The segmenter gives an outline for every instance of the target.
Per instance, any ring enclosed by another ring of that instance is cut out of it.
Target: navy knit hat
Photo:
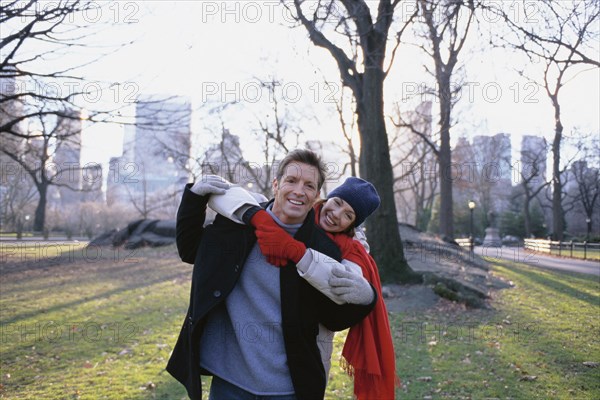
[[[356,218],[355,222],[355,226],[358,226],[363,223],[365,219],[375,211],[380,206],[380,198],[376,190],[372,184],[360,178],[354,177],[348,177],[343,184],[331,191],[328,195],[328,199],[334,197],[339,197],[345,201],[351,206],[355,213]]]

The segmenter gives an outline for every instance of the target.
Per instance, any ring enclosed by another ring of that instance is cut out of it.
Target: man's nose
[[[295,184],[293,190],[294,194],[301,196],[305,195],[304,186],[302,182]]]

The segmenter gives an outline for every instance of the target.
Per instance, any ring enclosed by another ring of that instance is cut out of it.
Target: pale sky
[[[330,101],[333,93],[323,87],[323,75],[336,84],[340,81],[337,68],[330,55],[309,42],[304,27],[292,29],[285,25],[291,19],[276,1],[219,2],[153,1],[149,2],[116,2],[108,9],[103,9],[104,17],[114,20],[130,22],[130,26],[107,29],[98,38],[105,43],[135,42],[87,67],[86,72],[92,80],[122,82],[108,95],[122,100],[138,94],[162,94],[187,96],[191,99],[193,108],[199,108],[204,101],[249,100],[245,106],[225,114],[227,126],[241,139],[246,158],[253,161],[259,156],[249,149],[257,147],[248,128],[256,125],[254,116],[269,107],[267,92],[256,94],[256,78],[267,78],[274,75],[286,82],[291,106],[308,118],[303,122],[304,140],[317,139],[342,142],[343,138]],[[461,117],[452,132],[454,142],[460,136],[503,133],[511,133],[513,150],[520,146],[520,135],[533,134],[551,138],[553,133],[553,112],[548,99],[542,88],[538,88],[518,76],[508,65],[518,58],[498,49],[467,55],[466,86],[456,111]],[[599,108],[600,71],[596,70],[579,75],[564,88],[561,96],[565,131],[567,135],[575,128],[588,132],[600,133]],[[397,54],[394,66],[386,82],[386,106],[390,109],[395,101],[410,109],[410,103],[402,101],[402,96],[413,91],[427,80],[422,65],[423,57],[414,47],[402,46]],[[102,125],[90,128],[84,137],[83,161],[107,163],[108,157],[120,155],[123,131],[119,127]],[[198,113],[193,119],[193,132],[201,140],[207,120]],[[472,43],[482,40],[472,31]]]

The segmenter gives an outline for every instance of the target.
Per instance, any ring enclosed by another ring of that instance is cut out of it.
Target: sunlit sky
[[[133,43],[85,68],[86,75],[93,80],[123,83],[119,88],[113,88],[112,95],[120,98],[140,94],[182,95],[191,98],[193,109],[200,109],[204,101],[237,100],[242,102],[250,96],[253,101],[226,114],[224,122],[233,134],[240,136],[246,158],[250,160],[258,159],[250,128],[257,125],[256,93],[252,91],[256,80],[274,76],[286,83],[293,101],[289,103],[290,109],[302,115],[303,140],[317,139],[341,142],[343,138],[330,99],[331,91],[323,88],[324,77],[337,84],[340,80],[337,68],[330,55],[309,42],[304,27],[290,29],[290,18],[277,1],[215,2],[154,1],[150,2],[118,2],[103,10],[103,17],[131,24],[106,28],[94,39],[106,45],[129,41]],[[530,85],[512,69],[511,63],[529,61],[500,49],[477,51],[478,43],[483,40],[473,28],[470,43],[472,51],[464,53],[467,86],[462,92],[462,99],[456,109],[458,120],[452,131],[453,141],[461,136],[488,135],[502,132],[511,134],[513,150],[518,150],[522,134],[542,135],[550,139],[553,133],[553,110],[543,89]],[[599,102],[600,73],[598,69],[581,73],[564,87],[561,95],[564,124],[567,136],[575,129],[596,134],[600,131]],[[405,112],[415,103],[403,102],[402,98],[428,79],[424,71],[422,53],[413,46],[401,45],[386,84],[386,106],[390,109],[398,101]],[[87,129],[83,141],[82,161],[106,163],[109,156],[120,156],[123,130],[119,126],[99,125]],[[212,122],[199,111],[193,118],[192,129],[197,141],[213,140],[208,131]],[[262,92],[259,99],[268,107],[268,95]]]

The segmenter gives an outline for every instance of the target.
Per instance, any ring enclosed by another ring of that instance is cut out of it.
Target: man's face
[[[304,163],[292,162],[286,168],[280,180],[273,179],[273,190],[275,198],[272,210],[275,215],[285,224],[295,224],[303,222],[310,209],[313,205],[319,193],[318,184],[319,173],[316,167]]]

